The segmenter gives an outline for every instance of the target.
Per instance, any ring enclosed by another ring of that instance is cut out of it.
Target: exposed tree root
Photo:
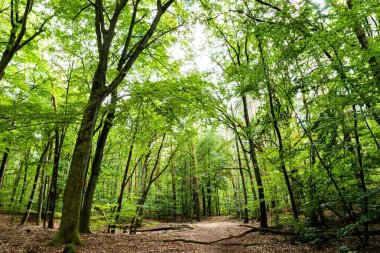
[[[262,228],[254,227],[247,225],[246,225],[243,224],[238,226],[246,227],[252,229],[249,231],[253,232],[257,232],[270,233],[280,235],[285,235],[296,236],[298,235],[293,232],[289,231],[278,230],[269,228]]]
[[[177,230],[190,229],[194,229],[194,227],[189,225],[179,225],[177,226],[160,227],[155,228],[145,229],[138,229],[137,232],[151,232],[160,231]]]
[[[252,230],[248,230],[243,233],[239,235],[227,237],[212,241],[206,242],[208,241],[204,241],[188,240],[179,238],[170,240],[164,240],[164,242],[182,242],[199,244],[203,244],[205,245],[217,243],[223,241],[232,239],[236,238],[240,238],[250,233],[255,232],[256,232],[255,230],[251,229]],[[238,244],[243,246],[246,244]],[[225,245],[230,245],[228,244],[222,244]],[[235,245],[234,243],[233,245]]]
[[[217,240],[208,242],[206,241],[198,241],[194,240],[178,239],[168,240],[164,240],[164,242],[181,242],[199,244],[206,245],[210,245],[221,241],[235,238],[241,236],[231,236],[233,237],[224,238]],[[253,246],[260,245],[260,243],[243,244],[241,243],[224,243],[218,245],[225,246]]]

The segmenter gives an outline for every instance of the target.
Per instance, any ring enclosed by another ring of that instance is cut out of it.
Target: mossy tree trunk
[[[95,193],[96,187],[101,170],[101,166],[103,158],[103,154],[107,139],[109,133],[113,124],[113,120],[115,117],[115,113],[117,98],[117,92],[115,89],[112,93],[111,105],[108,112],[101,132],[98,138],[95,154],[91,169],[91,175],[87,187],[84,198],[83,205],[81,212],[80,219],[80,233],[90,233],[90,227],[89,229],[92,205],[93,199]]]
[[[58,233],[53,242],[60,244],[81,244],[79,232],[79,223],[82,192],[84,183],[85,171],[89,158],[92,141],[92,137],[97,117],[98,111],[103,100],[105,97],[97,93],[93,92],[90,97],[85,110],[77,138],[70,168],[67,182],[63,198],[62,221]]]
[[[149,46],[149,42],[154,34],[162,16],[175,0],[169,0],[163,5],[161,1],[157,1],[157,10],[147,29],[139,42],[131,46],[131,41],[134,34],[134,25],[142,20],[136,20],[140,0],[132,1],[131,6],[127,7],[128,0],[117,1],[115,4],[114,12],[108,16],[112,17],[107,24],[102,0],[96,0],[92,5],[95,9],[95,26],[97,43],[98,61],[96,69],[93,76],[91,93],[86,106],[77,138],[71,163],[65,190],[63,199],[62,218],[59,230],[55,238],[53,239],[52,244],[81,244],[79,230],[81,198],[84,187],[84,181],[86,168],[89,158],[92,142],[93,133],[97,118],[98,111],[101,106],[102,102],[111,92],[117,88],[124,79],[141,53]],[[117,34],[123,37],[118,37],[124,42],[115,71],[118,74],[107,84],[107,74],[109,66],[110,52],[114,38]],[[116,29],[121,13],[126,9],[132,10],[132,16],[127,34],[119,34]]]

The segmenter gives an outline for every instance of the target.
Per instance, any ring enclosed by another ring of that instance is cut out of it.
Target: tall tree
[[[98,111],[103,101],[112,91],[118,87],[128,73],[139,56],[144,50],[151,43],[151,39],[163,15],[175,0],[170,0],[164,3],[157,1],[156,11],[153,20],[143,36],[136,44],[131,45],[133,36],[135,32],[134,28],[138,20],[136,19],[140,2],[139,0],[132,2],[132,10],[130,26],[127,35],[123,38],[119,38],[124,41],[117,66],[116,75],[107,86],[107,76],[109,64],[111,48],[115,35],[118,35],[116,28],[121,16],[122,12],[127,10],[127,0],[119,1],[115,3],[113,14],[110,17],[109,23],[107,28],[104,5],[102,0],[96,0],[93,6],[95,10],[95,24],[98,54],[98,63],[92,81],[92,85],[90,95],[84,112],[75,146],[63,199],[62,219],[58,233],[54,239],[54,243],[63,244],[81,244],[79,233],[79,227],[81,196],[85,174],[85,169],[88,162],[94,128],[96,122]]]

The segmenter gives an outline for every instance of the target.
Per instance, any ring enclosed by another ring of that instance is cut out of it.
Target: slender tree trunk
[[[29,199],[26,210],[26,212],[23,217],[21,221],[21,225],[25,225],[26,224],[29,217],[34,199],[34,197],[36,190],[38,182],[38,180],[41,168],[44,166],[46,156],[50,147],[51,143],[50,139],[49,138],[48,142],[41,155],[38,163],[34,180],[31,193]]]
[[[278,148],[280,164],[280,169],[284,176],[292,208],[293,216],[296,221],[298,221],[298,213],[293,191],[290,181],[288,173],[286,169],[284,158],[284,151],[282,137],[281,132],[278,125],[277,117],[275,113],[274,106],[274,91],[273,91],[268,71],[261,42],[259,38],[258,40],[259,48],[264,72],[266,76],[266,83],[268,91],[269,103],[270,107],[270,111],[272,118],[272,122],[278,139],[279,145],[279,150]]]
[[[48,208],[50,199],[49,195],[50,197],[50,193],[51,192],[47,191],[46,202],[45,208],[43,213],[43,228],[47,228],[46,223],[47,223],[48,215]],[[45,189],[50,189],[50,182],[49,177],[46,177],[46,182]]]
[[[109,133],[112,127],[115,116],[115,112],[117,99],[117,92],[115,89],[112,93],[112,96],[110,108],[107,114],[106,119],[101,132],[98,138],[96,148],[95,154],[91,169],[91,175],[87,187],[84,198],[83,205],[81,212],[80,219],[79,231],[82,233],[90,233],[90,227],[89,229],[93,198],[95,193],[96,187],[101,170],[101,166],[103,157],[104,150]]]
[[[325,170],[329,178],[338,194],[340,200],[343,207],[347,212],[349,216],[350,220],[353,224],[356,222],[355,215],[352,211],[352,208],[350,207],[350,203],[348,203],[337,182],[332,173],[332,169],[329,167],[332,165],[327,164],[324,159],[323,160],[315,144],[312,136],[309,130],[303,125],[302,120],[298,117],[297,117],[301,127],[304,133],[308,138],[312,147],[315,152],[316,156]],[[288,97],[288,101],[292,108],[293,112],[297,115],[297,113],[291,100]],[[358,238],[362,241],[363,241],[361,236],[360,233],[356,227],[355,230],[358,234]]]
[[[243,171],[241,159],[239,147],[238,141],[236,136],[236,139],[235,137],[238,160],[240,176],[242,181],[243,192],[244,202],[244,208],[243,206],[244,214],[244,223],[248,223],[249,218],[247,217],[249,216],[248,209],[248,199],[246,185]]]
[[[128,175],[132,157],[134,144],[133,146],[133,143],[130,147],[128,155],[127,162],[125,168],[122,182],[120,188],[120,190],[117,202],[117,208],[115,218],[115,222],[118,223],[122,206],[123,198],[125,190],[125,188],[130,180],[133,176],[135,171],[143,156],[140,156],[139,160],[137,162],[134,166],[133,170],[130,174],[128,177]],[[114,233],[114,230],[111,230],[112,233]]]
[[[24,169],[22,188],[21,195],[20,194],[19,204],[22,204],[24,196],[26,191],[27,179],[28,168],[29,168],[27,161],[24,163],[26,163]]]
[[[46,185],[46,173],[44,168],[42,171],[42,172],[40,184],[40,188],[39,193],[38,200],[37,217],[36,224],[38,227],[41,223],[42,216],[43,212],[43,205],[45,193]]]
[[[220,208],[220,204],[219,193],[218,188],[216,188],[216,213],[219,217],[221,215]]]
[[[257,200],[257,197],[256,190],[255,190],[253,177],[250,165],[249,164],[249,160],[245,151],[244,150],[244,145],[238,133],[236,131],[236,135],[241,147],[243,151],[243,154],[249,177],[251,189],[252,194],[254,202],[258,201]],[[253,208],[254,212],[254,218],[257,218],[258,216],[257,210],[257,206],[254,204]]]
[[[4,153],[3,154],[0,170],[0,190],[2,187],[3,181],[5,173],[6,166],[8,161],[9,153],[9,148],[6,148]]]
[[[172,199],[173,203],[172,210],[173,220],[176,221],[177,219],[177,194],[176,190],[175,175],[175,168],[174,163],[172,163],[171,168],[171,179]],[[171,145],[171,152],[173,152],[172,147]]]
[[[234,212],[236,211],[236,215],[241,219],[241,200],[238,196],[238,182],[236,185],[235,180],[233,173],[230,173],[231,182],[233,191],[234,206],[237,206],[238,208],[237,210],[233,210]]]
[[[194,202],[194,207],[195,217],[198,222],[202,221],[201,220],[200,213],[200,207],[199,192],[198,173],[198,163],[195,143],[193,142],[192,148],[193,154],[194,163],[193,180],[194,190],[193,194]]]
[[[250,123],[248,111],[248,107],[247,100],[245,95],[243,95],[242,98],[243,102],[244,116],[247,129],[248,133],[248,139],[250,150],[250,154],[253,167],[256,180],[256,182],[258,190],[258,196],[260,211],[260,227],[264,228],[268,227],[267,220],[267,213],[265,199],[265,195],[262,181],[260,171],[258,164],[255,148],[255,147],[251,133],[250,127]]]
[[[58,172],[59,168],[60,152],[60,136],[59,131],[57,128],[55,131],[54,158],[53,169],[51,180],[49,192],[49,205],[47,206],[48,210],[48,228],[54,228],[54,218],[55,208],[57,196],[57,188]]]
[[[212,199],[211,186],[211,182],[210,175],[209,177],[208,175],[206,188],[207,192],[207,214],[208,216],[212,216]]]
[[[202,193],[202,200],[203,216],[207,217],[205,216],[207,216],[206,205],[206,195],[204,186],[203,185],[201,189]]]
[[[365,176],[363,166],[363,160],[361,150],[361,145],[358,132],[358,127],[357,114],[356,110],[355,105],[353,105],[354,121],[354,130],[356,145],[356,149],[358,161],[359,169],[359,174],[358,176],[360,183],[364,196],[363,202],[364,212],[365,216],[368,212],[368,204],[367,189],[365,180]],[[368,229],[368,222],[365,222],[364,225],[364,243],[363,241],[364,246],[369,244]]]
[[[137,125],[134,133],[132,137],[132,145],[130,146],[127,160],[125,168],[122,182],[120,188],[119,196],[118,196],[116,213],[115,217],[115,221],[117,224],[119,219],[122,206],[123,198],[125,189],[128,184],[133,178],[133,176],[138,173],[135,173],[135,172],[140,163],[144,156],[145,155],[140,156],[135,164],[133,169],[129,176],[128,175],[132,157],[133,153],[134,143],[135,137],[137,133]],[[148,159],[150,156],[151,152],[149,150],[148,154],[146,154],[144,162],[144,166],[148,166]],[[112,228],[111,233],[115,233],[115,228],[116,227]],[[151,142],[148,144],[148,148],[150,148]],[[132,187],[132,183],[130,183],[130,188]],[[113,209],[113,213],[114,211],[116,209]],[[131,189],[129,189],[130,193]],[[137,182],[137,180],[134,181]]]
[[[151,171],[147,185],[145,189],[143,189],[143,192],[141,197],[138,201],[137,205],[136,214],[132,219],[130,227],[130,234],[135,234],[137,229],[141,224],[141,217],[143,213],[144,207],[145,202],[149,192],[151,186],[167,168],[174,154],[175,153],[172,153],[167,164],[164,169],[155,176],[156,169],[158,168],[161,154],[163,148],[163,144],[166,136],[166,132],[162,138],[160,146],[158,150],[155,163]]]
[[[11,204],[15,204],[14,203],[16,196],[17,188],[19,184],[20,178],[21,180],[22,171],[24,167],[24,166],[28,166],[28,161],[30,154],[30,149],[28,149],[25,153],[23,157],[23,160],[21,161],[18,173],[17,173],[13,184],[12,193],[10,199]]]

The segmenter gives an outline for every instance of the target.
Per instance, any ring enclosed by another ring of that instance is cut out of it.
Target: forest
[[[83,1],[36,0],[0,0],[0,252],[379,252],[380,238],[380,2],[376,0],[90,0]]]

